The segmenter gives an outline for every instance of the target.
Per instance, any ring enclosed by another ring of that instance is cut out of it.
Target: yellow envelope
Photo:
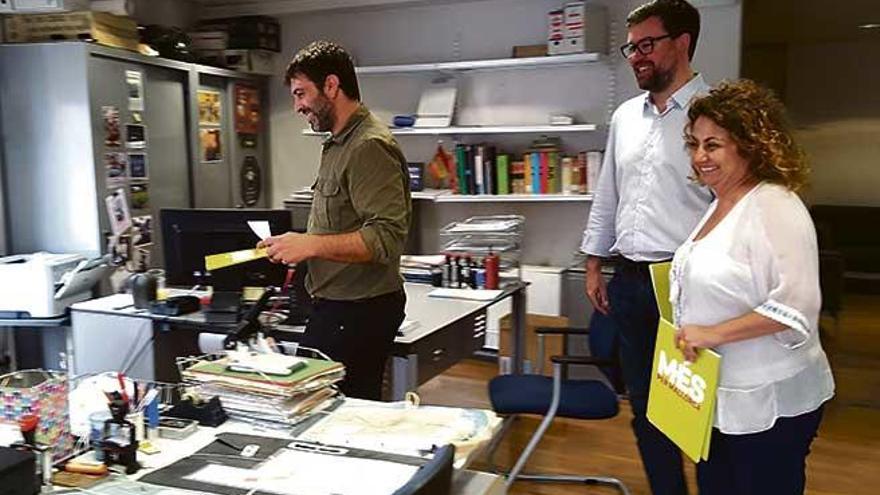
[[[206,270],[211,271],[222,268],[266,257],[268,253],[264,247],[259,249],[250,249],[216,254],[205,256],[205,264]]]

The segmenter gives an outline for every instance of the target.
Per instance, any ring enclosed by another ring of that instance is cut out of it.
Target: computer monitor
[[[164,208],[159,211],[162,236],[162,250],[165,262],[166,285],[191,286],[202,283],[212,285],[215,289],[238,291],[247,286],[262,287],[271,285],[282,286],[287,268],[281,264],[274,264],[265,258],[251,261],[216,270],[208,274],[205,269],[205,255],[215,254],[254,248],[259,239],[246,222],[253,220],[268,221],[273,235],[291,231],[291,214],[289,210],[249,209],[176,209]]]

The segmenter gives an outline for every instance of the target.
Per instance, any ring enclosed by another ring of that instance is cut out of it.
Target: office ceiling
[[[812,43],[868,39],[880,42],[880,28],[864,29],[858,26],[867,23],[880,24],[880,0],[743,0],[743,41],[745,45],[776,43]]]

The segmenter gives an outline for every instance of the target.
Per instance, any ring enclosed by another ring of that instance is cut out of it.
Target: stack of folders
[[[402,255],[400,262],[400,270],[403,277],[407,282],[426,283],[432,283],[432,271],[441,268],[445,260],[444,255]]]
[[[280,355],[281,354],[232,353],[217,360],[200,360],[182,372],[184,380],[194,384],[200,394],[207,397],[218,396],[230,417],[246,421],[270,422],[282,427],[297,423],[309,414],[327,403],[337,392],[333,385],[344,377],[345,371],[344,366],[338,362]]]

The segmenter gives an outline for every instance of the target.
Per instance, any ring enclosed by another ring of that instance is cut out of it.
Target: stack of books
[[[244,421],[264,421],[282,426],[287,426],[297,423],[338,393],[332,385],[343,379],[345,374],[344,366],[338,362],[273,354],[231,352],[220,359],[201,359],[182,371],[183,380],[194,385],[198,393],[206,397],[218,396],[229,416]]]

